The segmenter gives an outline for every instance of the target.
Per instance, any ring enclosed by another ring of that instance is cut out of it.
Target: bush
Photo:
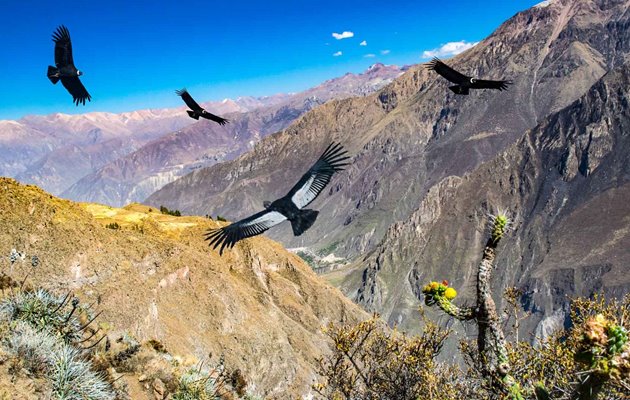
[[[173,395],[172,400],[220,400],[219,390],[222,388],[220,383],[221,375],[213,377],[211,372],[198,369],[188,369],[179,379],[179,384],[177,390]]]
[[[110,384],[100,375],[91,370],[90,362],[84,360],[79,350],[46,331],[39,331],[27,322],[19,321],[14,326],[6,343],[7,350],[22,361],[26,369],[30,372],[44,377],[51,383],[53,398],[67,400],[114,400],[115,396]]]
[[[106,228],[117,230],[121,228],[121,227],[117,222],[113,222],[106,225]]]
[[[449,331],[428,321],[423,334],[419,336],[410,337],[395,330],[389,330],[384,322],[376,316],[355,326],[336,326],[332,323],[323,331],[333,342],[331,356],[320,359],[318,371],[325,380],[312,388],[326,398],[343,399],[456,399],[461,395],[461,390],[453,372],[454,368],[438,363],[435,359],[440,352]]]
[[[181,216],[181,212],[178,210],[170,210],[166,207],[164,206],[160,206],[160,212],[163,214],[174,216],[178,216],[177,217]]]
[[[607,400],[630,398],[630,293],[621,300],[608,302],[596,294],[592,299],[577,298],[570,303],[570,328],[562,329],[546,338],[537,347],[518,340],[519,310],[521,291],[511,288],[505,291],[507,307],[504,320],[499,316],[491,291],[491,278],[498,244],[507,231],[509,220],[504,214],[492,217],[489,236],[478,267],[475,306],[457,306],[454,302],[458,292],[445,281],[428,283],[422,290],[426,306],[436,306],[454,319],[477,325],[476,340],[463,340],[459,345],[468,370],[435,362],[448,332],[425,320],[425,330],[421,337],[411,338],[378,327],[382,323],[375,318],[350,327],[330,325],[326,332],[333,342],[332,355],[320,361],[319,373],[325,380],[313,387],[328,399],[509,399],[513,400],[546,399],[588,400],[602,397]],[[504,328],[513,319],[513,341],[506,340]]]
[[[57,296],[43,289],[39,289],[35,291],[19,292],[5,299],[0,302],[0,321],[10,322],[15,321],[24,321],[39,331],[45,331],[53,335],[59,336],[66,342],[78,341],[82,336],[82,325],[78,317],[83,313],[88,313],[80,305],[78,299],[70,298],[70,294],[63,296]]]

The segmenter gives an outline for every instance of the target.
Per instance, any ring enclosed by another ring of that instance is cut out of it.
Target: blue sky
[[[70,113],[97,111],[117,112],[137,109],[179,106],[181,100],[174,95],[174,90],[186,86],[201,102],[248,95],[268,95],[280,92],[299,91],[346,72],[359,72],[376,62],[402,65],[423,62],[422,53],[452,42],[473,43],[484,38],[512,15],[535,4],[537,0],[448,1],[308,1],[301,0],[265,1],[112,1],[102,2],[77,0],[64,2],[22,0],[18,1],[0,0],[0,24],[2,28],[3,60],[0,64],[1,86],[0,119],[17,118],[27,114]],[[75,64],[86,74],[81,79],[94,99],[84,107],[75,107],[69,94],[59,85],[53,86],[44,75],[48,64],[54,64],[51,34],[59,24],[65,24],[71,32]],[[352,31],[353,37],[336,39],[332,33],[344,34]]]

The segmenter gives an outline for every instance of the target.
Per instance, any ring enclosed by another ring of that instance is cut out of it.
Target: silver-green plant
[[[83,358],[81,351],[46,330],[40,330],[25,321],[17,321],[13,325],[10,335],[4,342],[4,346],[8,352],[22,360],[24,367],[32,373],[39,374],[46,378],[51,386],[51,395],[53,399],[66,400],[114,400],[115,396],[110,384],[99,374],[91,370],[91,364]]]
[[[33,291],[19,292],[0,301],[0,321],[10,322],[17,321],[26,322],[38,330],[46,331],[61,338],[67,343],[79,340],[82,336],[82,331],[84,327],[79,320],[79,315],[82,310],[77,298],[70,299],[70,294],[63,296],[57,296],[44,289],[40,289]]]
[[[223,363],[223,358],[216,368],[210,369],[200,367],[196,368],[191,368],[181,375],[179,379],[178,387],[171,400],[217,400],[221,399],[220,392],[224,385],[224,379],[223,372],[225,371]]]
[[[114,400],[115,396],[110,384],[99,374],[91,370],[91,364],[82,358],[80,351],[66,344],[62,344],[57,350],[52,353],[52,364],[49,378],[52,382],[53,389],[52,393],[55,398],[66,400]]]

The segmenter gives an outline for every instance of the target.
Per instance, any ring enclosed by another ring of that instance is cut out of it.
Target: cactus
[[[506,231],[509,221],[506,215],[502,213],[499,213],[495,216],[491,216],[491,241],[494,243],[498,243],[502,238]]]
[[[628,334],[625,328],[602,314],[598,314],[587,319],[584,324],[583,331],[575,356],[576,361],[588,367],[588,373],[578,384],[576,388],[574,398],[583,399],[595,398],[602,389],[603,385],[611,379],[619,379],[630,374],[630,344],[628,340]]]
[[[517,400],[523,399],[520,386],[510,374],[511,365],[508,361],[505,338],[491,293],[491,278],[494,267],[495,252],[499,241],[503,238],[509,224],[509,220],[504,212],[500,212],[490,219],[490,236],[486,244],[481,261],[478,268],[476,308],[459,308],[451,302],[457,294],[455,290],[448,287],[448,282],[444,281],[440,284],[436,282],[432,282],[424,287],[425,303],[430,306],[436,304],[446,313],[460,320],[475,320],[479,329],[478,342],[478,351],[482,361],[480,366],[486,376],[490,377],[492,387],[499,393],[506,394],[512,399]]]

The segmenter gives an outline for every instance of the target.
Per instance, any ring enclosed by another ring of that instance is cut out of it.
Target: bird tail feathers
[[[56,84],[59,80],[60,79],[59,76],[58,69],[52,66],[48,66],[47,76],[53,84]]]
[[[189,110],[187,110],[188,115],[192,118],[198,120],[199,118],[199,114],[196,113],[196,112]]]
[[[291,220],[292,229],[295,236],[299,236],[311,227],[315,222],[319,212],[314,210],[306,209],[301,211],[295,218]]]

